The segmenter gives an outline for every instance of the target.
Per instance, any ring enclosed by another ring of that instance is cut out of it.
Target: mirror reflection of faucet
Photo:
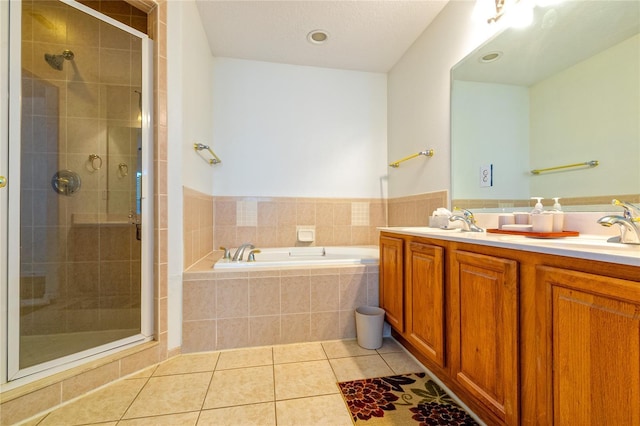
[[[463,226],[462,231],[473,232],[484,232],[484,229],[477,226],[475,218],[472,212],[468,210],[455,207],[453,211],[461,211],[463,215],[457,214],[452,215],[449,219],[450,222],[460,221],[463,222]]]
[[[621,201],[614,199],[611,204],[622,207],[624,210],[622,215],[606,215],[597,220],[597,223],[608,228],[614,225],[619,225],[620,236],[611,237],[606,241],[611,242],[629,244],[640,244],[640,207],[630,203]]]

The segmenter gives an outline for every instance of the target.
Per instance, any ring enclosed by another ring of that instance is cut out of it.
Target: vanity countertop
[[[607,236],[582,234],[577,237],[570,237],[549,239],[545,238],[533,238],[522,235],[510,235],[481,232],[463,232],[459,229],[445,230],[437,228],[423,227],[383,227],[378,229],[385,232],[458,242],[482,245],[578,258],[635,266],[640,266],[640,245],[634,245],[615,243],[607,243]]]

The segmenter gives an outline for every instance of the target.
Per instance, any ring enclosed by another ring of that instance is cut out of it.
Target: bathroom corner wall
[[[388,200],[388,222],[387,226],[427,226],[429,217],[433,211],[440,207],[448,207],[448,191],[438,191],[436,192],[420,194],[402,197],[392,198]]]
[[[183,187],[183,206],[184,250],[184,266],[188,267],[204,257],[214,249],[214,220],[215,208],[214,197],[194,190],[186,187]]]

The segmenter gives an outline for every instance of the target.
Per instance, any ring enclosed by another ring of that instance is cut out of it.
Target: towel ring
[[[97,154],[90,154],[89,157],[89,162],[91,166],[91,168],[95,171],[100,170],[103,164],[103,161],[101,157]]]

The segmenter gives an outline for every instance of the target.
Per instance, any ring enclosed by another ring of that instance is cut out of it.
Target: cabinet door
[[[546,294],[545,319],[545,351],[542,355],[546,372],[546,414],[553,418],[545,420],[546,424],[587,424],[640,425],[640,283],[562,269],[539,266],[537,270],[537,285],[543,285]]]
[[[445,329],[444,315],[443,248],[436,246],[415,242],[411,242],[408,247],[406,264],[407,279],[406,336],[409,341],[428,358],[440,367],[444,367],[445,363],[444,339]]]
[[[380,305],[386,312],[386,320],[393,328],[400,332],[404,332],[404,302],[403,249],[404,243],[403,239],[390,237],[382,235],[380,239],[380,264],[379,293]]]
[[[518,324],[518,266],[516,261],[455,250],[453,254],[451,274],[451,299],[450,303],[451,315],[451,370],[454,380],[506,424],[515,425],[519,423]]]

